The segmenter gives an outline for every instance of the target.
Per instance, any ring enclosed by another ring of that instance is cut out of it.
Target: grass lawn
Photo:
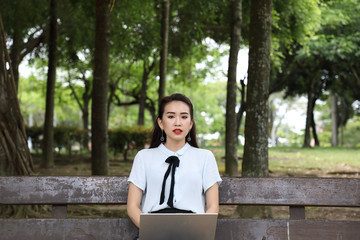
[[[351,177],[360,178],[360,148],[337,148],[323,147],[307,149],[291,147],[275,147],[269,149],[269,164],[270,176],[274,176],[291,177],[295,176],[302,177]],[[57,154],[55,161],[56,167],[51,169],[41,169],[39,166],[41,155],[34,154],[33,157],[35,164],[35,170],[38,175],[91,175],[91,161],[90,154],[73,154],[70,156],[62,154]],[[121,155],[114,156],[110,153],[109,168],[110,175],[123,176],[127,176],[131,170],[132,160],[125,162],[122,160]],[[225,152],[224,147],[213,147],[208,149],[214,153],[217,160],[220,172],[224,176],[225,168]],[[241,168],[243,152],[243,148],[239,148],[238,154],[239,158],[239,172],[241,172]],[[133,159],[136,151],[129,153],[129,159]]]
[[[311,149],[293,148],[274,148],[269,150],[269,166],[270,170],[279,171],[284,171],[302,172],[306,173],[310,170],[313,170],[332,175],[345,174],[351,175],[359,177],[360,169],[360,148],[332,148],[315,148]]]
[[[279,147],[269,148],[269,164],[270,176],[287,176],[291,177],[294,176],[305,177],[309,176],[328,177],[332,176],[335,177],[360,177],[360,148],[311,148]],[[219,169],[222,173],[225,171],[224,148],[212,148],[211,150],[213,151],[218,161]],[[241,171],[241,165],[243,153],[243,148],[240,148],[238,152],[239,159],[239,171]]]

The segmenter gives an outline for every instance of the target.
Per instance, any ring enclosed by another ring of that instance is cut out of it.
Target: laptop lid
[[[155,214],[141,214],[140,219],[140,230],[139,239],[142,240],[170,240],[168,239],[177,240],[200,240],[214,240],[215,236],[217,219],[218,214],[214,213],[202,214],[184,214],[180,213],[162,214]]]

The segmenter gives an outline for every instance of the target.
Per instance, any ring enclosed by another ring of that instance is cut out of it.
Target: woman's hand
[[[140,226],[141,203],[142,195],[142,190],[132,183],[130,181],[129,187],[127,203],[127,213],[130,218],[135,225],[139,228]]]

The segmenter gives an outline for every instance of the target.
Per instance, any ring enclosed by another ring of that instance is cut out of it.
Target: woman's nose
[[[180,117],[176,117],[175,122],[176,125],[180,125],[181,124]]]

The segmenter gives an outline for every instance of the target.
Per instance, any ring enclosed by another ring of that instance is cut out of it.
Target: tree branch
[[[23,45],[21,49],[22,49],[20,56],[20,62],[22,61],[25,56],[31,52],[42,43],[46,41],[48,33],[48,31],[46,27],[41,34],[38,37],[34,38],[34,34],[35,35],[39,32],[37,31],[30,36],[28,41],[25,43]]]

